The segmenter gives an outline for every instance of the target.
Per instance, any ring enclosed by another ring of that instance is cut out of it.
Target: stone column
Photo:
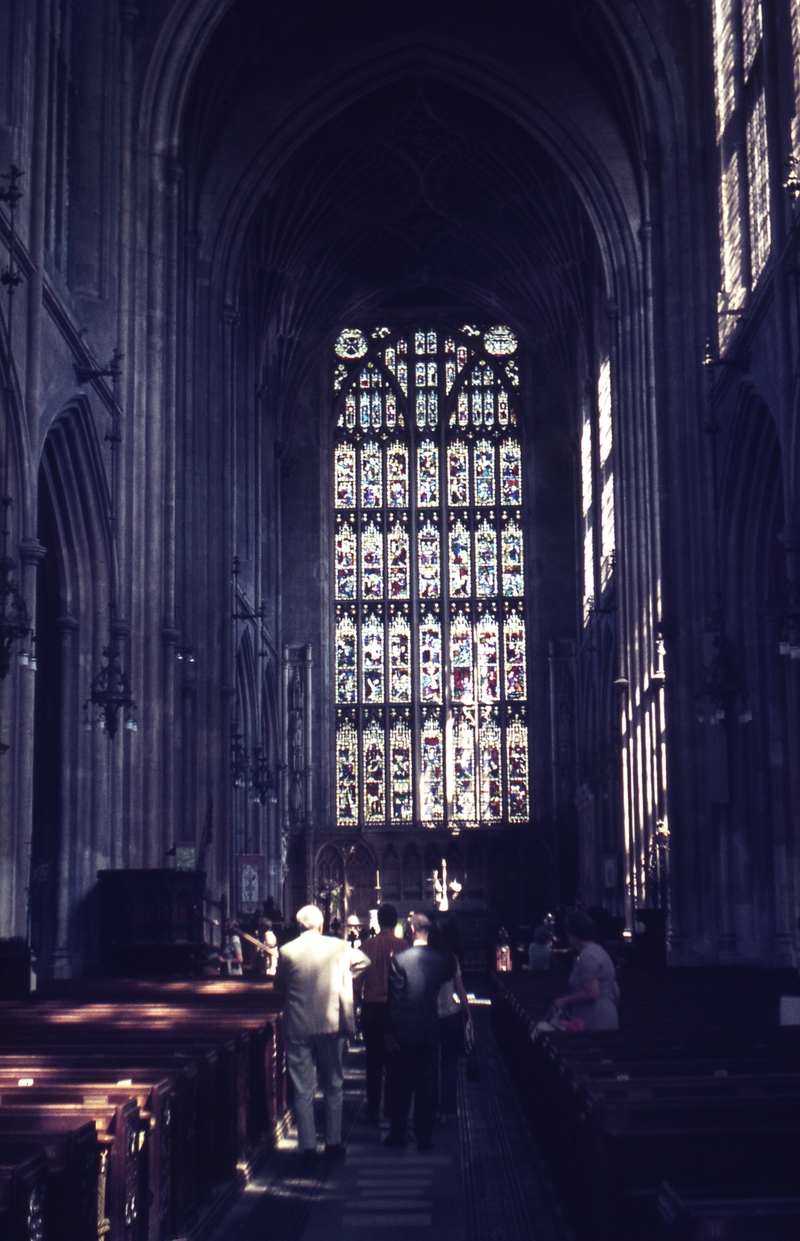
[[[15,935],[26,935],[27,910],[25,893],[28,885],[33,804],[33,742],[35,674],[28,668],[17,680],[17,732],[15,753],[17,794],[15,821],[12,826],[15,836],[14,849],[16,865],[16,878],[12,916]],[[36,616],[36,591],[38,566],[47,551],[36,539],[26,539],[20,543],[20,589],[31,616]]]
[[[61,635],[61,721],[60,820],[58,866],[56,945],[51,957],[50,969],[51,977],[65,979],[71,977],[71,956],[69,940],[69,916],[74,885],[71,864],[73,853],[73,799],[74,749],[69,743],[75,726],[74,677],[74,657],[75,635],[79,625],[76,618],[67,614],[58,618],[56,623]]]
[[[788,813],[773,821],[774,937],[773,949],[777,962],[785,963],[794,959],[792,950],[795,939],[795,921],[798,911],[798,893],[795,889],[794,872],[790,859],[797,857],[800,840],[796,810],[800,803],[800,768],[797,762],[789,760],[787,774],[788,790],[787,807]],[[790,658],[786,660],[788,681],[787,690],[788,712],[785,721],[785,751],[790,756],[797,755],[800,744],[800,658],[797,654],[800,650],[800,524],[788,524],[778,536],[785,553],[790,617]]]

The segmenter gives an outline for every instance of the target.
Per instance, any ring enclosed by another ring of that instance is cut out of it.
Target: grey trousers
[[[294,1103],[298,1135],[298,1146],[300,1150],[316,1149],[316,1134],[314,1118],[314,1098],[318,1073],[324,1101],[325,1119],[325,1145],[338,1145],[341,1141],[342,1101],[343,1080],[342,1063],[345,1038],[338,1034],[322,1034],[300,1041],[292,1041],[285,1044],[287,1066],[294,1086],[295,1097]]]

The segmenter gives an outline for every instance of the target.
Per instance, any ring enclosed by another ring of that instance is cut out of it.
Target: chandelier
[[[89,712],[91,705],[96,708],[101,724],[110,740],[114,738],[118,729],[120,713],[124,716],[125,728],[132,732],[138,731],[138,723],[136,719],[136,704],[132,697],[129,680],[122,666],[122,651],[121,642],[112,620],[111,638],[108,645],[103,648],[102,654],[105,661],[91,683],[90,694],[84,705],[85,716],[84,727],[90,730],[93,724]]]

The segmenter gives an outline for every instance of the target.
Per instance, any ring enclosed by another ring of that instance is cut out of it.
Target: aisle
[[[343,1138],[348,1148],[347,1159],[328,1166],[321,1158],[312,1175],[301,1169],[292,1132],[213,1235],[212,1241],[338,1241],[346,1236],[355,1241],[379,1232],[382,1241],[406,1241],[409,1228],[420,1241],[554,1241],[569,1241],[525,1125],[490,1029],[488,1008],[475,1006],[474,1013],[482,1074],[478,1082],[466,1082],[461,1062],[459,1084],[459,1125],[435,1130],[433,1152],[418,1154],[413,1143],[400,1151],[381,1145],[387,1130],[371,1128],[364,1119],[363,1051],[357,1043],[346,1059]]]

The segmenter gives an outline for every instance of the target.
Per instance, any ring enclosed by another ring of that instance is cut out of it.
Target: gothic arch
[[[120,756],[96,727],[90,735],[78,725],[91,680],[101,664],[101,647],[108,641],[109,609],[116,571],[110,521],[110,499],[99,442],[87,403],[80,402],[62,412],[52,423],[43,447],[39,475],[39,539],[46,548],[37,603],[36,629],[42,656],[34,704],[34,806],[32,836],[32,863],[53,870],[58,905],[46,908],[46,892],[41,890],[40,924],[36,929],[43,973],[69,973],[71,956],[86,962],[88,927],[79,920],[71,927],[67,917],[86,896],[99,869],[138,859],[137,843],[120,831],[121,811],[111,794],[118,778],[114,770]]]

